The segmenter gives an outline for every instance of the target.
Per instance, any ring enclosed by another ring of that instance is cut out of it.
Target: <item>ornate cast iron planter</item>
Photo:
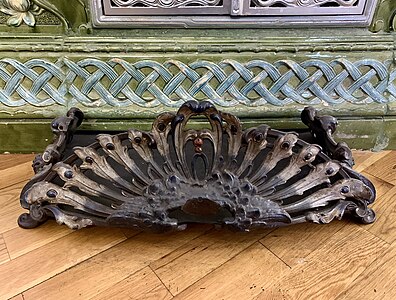
[[[22,228],[34,228],[53,216],[58,223],[77,229],[90,225],[150,228],[158,230],[184,229],[188,223],[198,222],[228,225],[244,231],[257,226],[270,227],[306,222],[327,223],[346,214],[350,215],[367,224],[375,221],[375,213],[367,206],[375,200],[375,189],[370,181],[352,169],[353,161],[350,149],[343,143],[336,143],[332,137],[338,121],[332,116],[318,116],[314,108],[306,107],[301,114],[302,121],[310,128],[312,144],[300,138],[297,133],[277,131],[264,125],[244,130],[238,118],[231,114],[218,111],[210,102],[189,101],[182,105],[177,113],[167,112],[157,116],[150,132],[132,129],[116,135],[101,134],[96,137],[97,142],[85,147],[74,147],[72,155],[63,160],[63,154],[75,131],[83,119],[83,112],[73,107],[66,116],[55,119],[51,125],[56,138],[43,154],[36,157],[33,166],[36,174],[21,192],[21,205],[30,211],[20,216],[18,223]],[[199,117],[207,123],[198,130],[191,126],[191,119]]]

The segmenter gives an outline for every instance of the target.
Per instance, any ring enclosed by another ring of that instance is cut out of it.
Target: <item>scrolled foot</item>
[[[356,216],[355,216],[361,223],[365,224],[369,224],[373,223],[376,219],[376,215],[374,211],[370,208],[366,208],[368,209],[362,214],[361,214],[358,212],[356,212]]]
[[[30,229],[38,227],[46,221],[46,219],[37,220],[33,218],[32,217],[29,213],[24,213],[20,215],[17,222],[20,227],[26,229]]]

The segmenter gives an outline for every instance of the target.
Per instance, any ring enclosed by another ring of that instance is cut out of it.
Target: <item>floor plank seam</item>
[[[375,175],[369,172],[371,171],[367,170],[367,168],[360,173],[366,173],[375,178],[376,178],[376,179],[391,185],[394,186],[395,186],[395,184]],[[395,174],[396,176],[396,171],[394,172]]]
[[[172,297],[172,298],[176,296],[174,295],[173,294],[169,289],[158,275],[153,269],[150,265],[149,263],[148,266],[150,269],[155,275],[161,283],[170,294]]]
[[[104,293],[112,288],[121,282],[131,277],[140,272],[146,268],[149,267],[149,264],[146,264],[126,276],[115,282],[114,283],[113,285],[105,289],[97,294],[90,297],[85,300],[88,300],[95,299],[103,293]],[[111,249],[110,247],[109,249]]]
[[[259,239],[260,244],[264,246],[266,248],[278,258],[283,262],[291,269],[293,269],[293,267],[292,267],[288,264],[281,258],[277,255],[265,245]],[[348,223],[341,221],[338,222],[343,222],[344,224],[339,228],[333,232],[334,233],[327,238],[329,238],[333,237],[336,234],[346,226],[347,226]],[[317,247],[316,247],[313,249],[312,249],[311,253],[317,250],[323,244],[321,243],[317,243]],[[327,225],[325,224],[314,224],[312,225],[322,226]],[[334,224],[326,224],[328,225],[326,226],[331,226]],[[309,255],[308,253],[307,257]],[[322,242],[324,242],[323,240]]]
[[[217,270],[234,258],[239,255],[247,249],[257,243],[259,243],[259,240],[263,238],[264,237],[261,237],[256,240],[255,240],[250,244],[246,247],[219,265],[212,270],[210,271],[202,277],[193,282],[187,287],[180,291],[178,291],[178,294],[173,297],[175,297],[195,284],[204,278],[210,275]]]
[[[26,183],[29,181],[25,179],[20,181],[14,182],[13,183],[9,185],[3,186],[0,187],[0,192],[1,192],[5,189],[10,189],[8,188],[15,186],[13,185],[17,185],[20,184],[24,182]],[[21,190],[22,192],[22,187]],[[19,197],[18,198],[19,200]]]
[[[396,186],[396,185],[381,178],[375,175],[374,175],[367,171],[363,171],[365,172],[361,172],[364,177],[365,175],[365,173],[373,177],[377,180],[381,182],[381,183],[385,183],[385,184],[393,186],[392,187],[392,188]],[[395,175],[396,177],[396,173],[395,171]]]
[[[127,241],[125,240],[127,239],[120,241],[108,248],[93,255],[89,256],[86,258],[71,266],[66,268],[58,273],[55,274],[38,283],[33,285],[25,290],[23,290],[20,294],[28,291],[44,283],[61,274],[76,267],[90,259],[106,251],[107,251],[123,242]],[[25,255],[29,253],[29,252],[26,253],[22,255]],[[36,249],[38,249],[44,246],[44,245],[40,247]],[[17,295],[13,295],[13,297],[17,296],[18,294]]]
[[[374,156],[376,157],[370,156],[366,157],[364,160],[359,163],[354,165],[353,168],[359,172],[359,173],[362,172],[369,167],[376,163],[381,159],[388,155],[388,154],[392,152],[392,150],[387,150],[389,151],[383,151],[375,153],[375,152],[370,152],[366,153],[369,154],[374,153]],[[368,161],[366,160],[368,160],[372,160],[369,165],[363,167],[365,168],[362,169],[359,167],[363,165]],[[368,151],[364,151],[362,152],[366,152]],[[355,152],[354,150],[351,151]],[[356,152],[358,152],[357,150]]]
[[[361,275],[364,274],[364,271],[369,268],[372,264],[383,256],[383,254],[387,252],[390,246],[388,245],[383,251],[382,253],[378,253],[378,256],[362,270],[358,274],[353,281],[346,286],[342,292],[341,290],[338,294],[334,294],[332,299],[337,300],[341,300],[340,298],[344,292],[344,291],[348,290],[348,288],[352,286]],[[284,274],[278,278],[274,281],[273,280],[273,285],[275,286],[281,282],[284,278],[288,278],[286,277],[291,275],[287,274]],[[254,299],[258,299],[260,298],[260,294],[264,293],[262,291],[261,293],[254,298]],[[317,247],[316,249],[311,252],[307,257],[311,255],[314,251],[319,251]],[[375,236],[374,234],[370,233],[371,235]],[[281,299],[285,299],[287,298],[283,298]],[[283,259],[278,258],[281,260]],[[294,298],[289,298],[292,299]]]
[[[162,258],[166,257],[168,255],[173,252],[175,252],[183,248],[188,243],[197,239],[214,230],[216,230],[212,227],[207,230],[203,231],[203,232],[192,239],[181,245],[172,251],[164,255],[160,258],[149,263],[150,268],[152,268],[151,265],[152,263],[157,261]],[[181,252],[180,254],[176,256],[160,267],[158,268],[161,268],[176,260],[176,259],[181,257],[182,256],[187,252],[191,250],[186,250],[185,252]]]
[[[10,256],[10,260],[12,260],[29,253],[30,252],[45,246],[53,242],[58,241],[58,240],[68,236],[74,232],[75,231],[72,231],[64,235],[58,237],[54,239],[49,241],[49,242],[43,244],[36,248],[34,248],[26,252],[16,256],[12,258]],[[11,229],[5,232],[4,233],[8,232],[12,230],[15,230],[15,228],[13,229]],[[26,230],[31,230],[29,229],[23,229]],[[59,226],[58,224],[57,226]]]
[[[4,244],[4,248],[1,249],[4,249],[6,251],[8,258],[8,262],[9,260],[10,262],[11,258],[6,242],[4,238],[4,235],[2,234],[0,234],[0,241],[4,242],[0,244],[1,248]]]
[[[377,235],[365,228],[366,226],[366,224],[363,224],[359,225],[361,229],[362,229],[366,232],[374,236],[379,239],[386,244],[390,246],[392,243],[385,240],[380,236]]]
[[[24,162],[8,168],[1,170],[0,171],[0,178],[8,178],[9,180],[10,173],[14,175],[11,175],[12,180],[13,180],[11,184],[7,184],[7,182],[5,181],[1,183],[0,181],[0,185],[1,189],[6,188],[15,184],[17,184],[25,181],[28,182],[30,178],[34,175],[32,170],[32,163],[30,163],[30,168],[26,168],[26,170],[22,170],[18,170],[18,172],[22,172],[23,171],[24,175],[23,174],[22,179],[15,178],[14,174],[11,170],[19,167],[24,168],[20,166],[22,166],[28,163],[29,162]],[[27,177],[26,176],[26,172],[30,173],[32,174]]]
[[[0,161],[4,164],[0,164],[0,171],[17,166],[18,165],[31,162],[33,165],[33,161],[35,157],[36,157],[38,153],[35,153],[31,152],[33,153],[19,154],[0,154]]]
[[[131,239],[141,236],[139,235],[143,235],[145,232],[143,231],[138,232],[137,234],[130,237],[129,238],[127,237],[126,236],[123,232],[123,234],[126,238],[127,239],[121,242],[125,242],[129,239]],[[122,233],[122,230],[121,231]]]
[[[11,262],[11,257],[8,249],[6,243],[5,245],[5,249],[7,253],[8,257],[8,258]]]
[[[281,261],[290,269],[292,269],[292,267],[285,261],[281,258],[279,256],[266,246],[259,240],[258,243],[259,243],[270,252]]]
[[[125,233],[123,229],[124,229],[126,228],[121,228],[121,231],[125,238],[128,239],[134,238],[136,236],[142,233],[144,231],[138,231],[134,234],[130,236],[129,236]]]

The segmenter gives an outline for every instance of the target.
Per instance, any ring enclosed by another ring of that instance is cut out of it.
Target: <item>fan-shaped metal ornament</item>
[[[52,128],[56,136],[53,144],[48,146],[43,154],[36,157],[33,166],[36,174],[21,192],[21,205],[30,211],[20,216],[18,223],[22,228],[34,228],[53,216],[58,223],[77,229],[90,225],[148,228],[159,230],[183,229],[190,223],[208,223],[231,226],[241,230],[248,230],[255,227],[272,227],[304,222],[327,223],[348,214],[367,224],[375,220],[375,213],[367,206],[375,200],[375,189],[369,180],[351,169],[353,161],[350,149],[343,143],[336,143],[331,136],[337,126],[337,120],[330,116],[319,117],[313,108],[305,108],[302,113],[302,120],[310,129],[315,144],[308,143],[293,132],[281,132],[264,125],[244,130],[238,118],[231,114],[218,111],[210,102],[189,101],[182,105],[177,113],[166,112],[157,117],[150,132],[132,129],[120,134],[101,134],[96,137],[96,142],[86,147],[74,147],[72,155],[63,160],[63,153],[73,134],[82,121],[84,115],[79,109],[72,108],[66,117],[61,117],[53,121]],[[208,124],[199,130],[190,125],[191,118],[201,117]]]

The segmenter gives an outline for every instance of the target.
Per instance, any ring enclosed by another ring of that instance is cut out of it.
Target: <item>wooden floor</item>
[[[355,151],[356,169],[371,179],[377,188],[378,198],[374,205],[378,218],[373,225],[360,225],[347,221],[336,221],[328,225],[303,224],[274,230],[264,230],[247,233],[239,233],[215,229],[210,226],[193,226],[183,232],[161,235],[128,230],[95,228],[72,231],[51,221],[36,229],[27,230],[19,229],[15,221],[22,211],[18,197],[21,189],[32,174],[30,166],[33,155],[0,155],[0,299],[74,299],[265,299],[396,299],[396,151],[375,153]]]

